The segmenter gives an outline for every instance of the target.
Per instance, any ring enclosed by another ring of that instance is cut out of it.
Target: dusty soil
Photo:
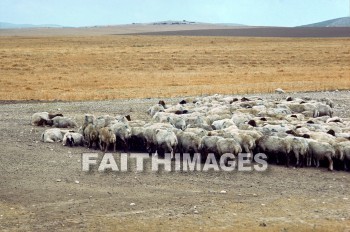
[[[80,121],[85,113],[104,114],[129,114],[136,119],[149,119],[145,112],[148,107],[159,99],[137,99],[133,100],[121,100],[86,102],[72,102],[0,104],[0,144],[1,148],[0,159],[0,231],[124,231],[128,230],[179,231],[309,231],[350,231],[350,172],[338,171],[330,172],[325,169],[305,168],[297,169],[280,166],[270,165],[267,172],[262,173],[256,172],[245,173],[239,172],[196,172],[192,173],[138,172],[133,171],[124,173],[115,172],[101,173],[94,171],[87,173],[81,171],[81,153],[91,151],[86,148],[67,148],[59,144],[45,144],[39,141],[40,134],[45,128],[34,128],[29,124],[32,113],[40,111],[59,111]],[[295,94],[299,96],[322,97],[331,97],[337,104],[335,114],[350,118],[350,91],[341,92],[311,93]],[[282,97],[274,95],[263,95],[268,98]],[[180,99],[166,99],[166,101],[177,101]],[[227,193],[220,193],[223,189]]]

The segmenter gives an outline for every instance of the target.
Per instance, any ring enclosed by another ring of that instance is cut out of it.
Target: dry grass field
[[[279,87],[289,91],[302,91],[342,89],[350,89],[350,39],[266,38],[207,37],[153,36],[117,36],[53,37],[0,37],[0,100],[100,100],[107,99],[188,96],[217,93],[234,94],[270,92]]]

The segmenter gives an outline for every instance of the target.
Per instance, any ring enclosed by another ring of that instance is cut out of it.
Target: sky
[[[118,24],[145,23],[169,20],[182,20],[212,23],[235,23],[258,26],[297,26],[342,17],[349,16],[349,4],[350,0],[0,0],[0,22],[4,22],[22,24],[56,24],[64,26],[75,26],[114,25]]]

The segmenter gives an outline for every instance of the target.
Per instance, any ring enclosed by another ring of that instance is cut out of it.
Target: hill
[[[4,22],[0,22],[0,29],[11,29],[28,28],[54,28],[61,27],[63,26],[52,24],[44,24],[40,25],[28,24],[16,24]]]
[[[350,27],[350,17],[343,17],[341,18],[333,19],[316,23],[300,26],[303,27]]]

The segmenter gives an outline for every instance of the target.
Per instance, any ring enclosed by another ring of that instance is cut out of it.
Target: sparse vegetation
[[[302,91],[344,89],[350,89],[349,61],[350,57],[350,39],[300,39],[211,37],[131,36],[98,36],[94,37],[0,37],[0,100],[51,100],[55,99],[66,100],[88,100],[126,98],[166,97],[220,93],[234,94],[270,92],[277,88],[282,88],[287,91]]]

